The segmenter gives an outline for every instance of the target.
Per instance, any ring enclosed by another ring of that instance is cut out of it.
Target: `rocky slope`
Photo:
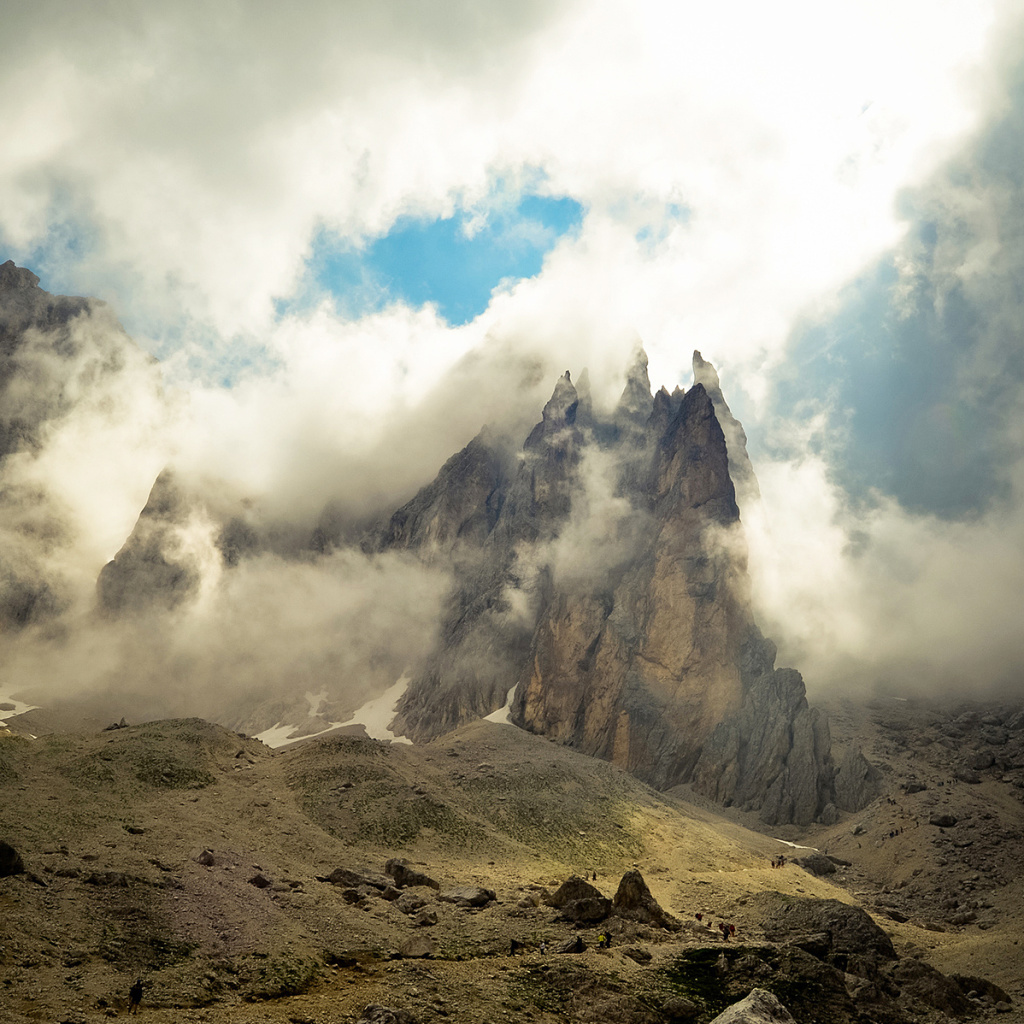
[[[928,913],[901,915],[889,906],[892,841],[875,835],[894,811],[886,796],[834,826],[784,827],[784,839],[828,851],[832,874],[813,874],[814,855],[647,787],[613,766],[507,726],[476,722],[422,747],[391,745],[349,737],[309,741],[278,753],[214,725],[190,720],[133,725],[88,735],[0,736],[0,975],[5,1021],[57,1020],[88,1024],[124,1014],[128,988],[137,976],[144,981],[143,1015],[156,1022],[316,1023],[393,1019],[367,1008],[380,1005],[406,1024],[524,1019],[545,1023],[604,1020],[648,1024],[687,1020],[702,1024],[758,988],[773,993],[797,1021],[941,1022],[953,1018],[1020,1020],[1019,925],[1024,899],[1019,862],[1011,858],[991,918],[953,922],[937,897]],[[1021,828],[1021,801],[996,806],[984,780],[961,793],[977,821],[998,810],[1001,828]],[[942,875],[944,851],[917,839],[916,879]],[[888,761],[897,787],[912,762],[901,755]],[[791,860],[781,869],[770,866],[784,851]],[[833,852],[843,834],[853,848]],[[978,829],[976,847],[990,843]]]

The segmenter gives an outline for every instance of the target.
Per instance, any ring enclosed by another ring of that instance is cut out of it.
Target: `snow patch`
[[[412,677],[404,673],[396,682],[379,696],[369,701],[356,711],[349,720],[341,724],[346,726],[362,725],[370,738],[408,744],[413,742],[406,737],[394,735],[387,727],[388,722],[393,718],[399,701],[404,694]]]
[[[394,735],[387,727],[388,722],[393,718],[398,702],[404,694],[411,679],[408,675],[403,674],[395,683],[380,695],[364,704],[348,720],[341,722],[330,722],[322,729],[316,732],[297,735],[298,726],[279,722],[274,726],[256,735],[255,738],[273,748],[301,739],[316,738],[339,728],[358,725],[363,727],[368,736],[373,739],[412,744],[408,738]],[[305,697],[309,705],[309,714],[314,717],[327,696],[326,690],[317,694],[307,693]]]
[[[508,690],[505,704],[500,708],[490,714],[485,716],[483,720],[495,723],[513,725],[510,716],[511,707],[517,688],[517,684]]]
[[[794,849],[807,850],[818,852],[818,848],[804,846],[788,841],[772,837],[775,841],[788,846]]]
[[[15,698],[0,691],[0,723],[6,723],[8,719],[38,708],[38,706],[34,706],[20,701]]]

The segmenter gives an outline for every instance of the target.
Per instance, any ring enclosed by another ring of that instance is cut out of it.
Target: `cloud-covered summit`
[[[687,385],[694,347],[715,361],[731,405],[745,426],[763,500],[743,512],[762,571],[759,597],[789,660],[815,681],[870,686],[940,678],[983,687],[1014,679],[1022,656],[1004,611],[1018,580],[1020,540],[1018,214],[1022,47],[1019,11],[998,1],[744,5],[724,8],[601,0],[547,4],[302,3],[297,13],[250,1],[210,11],[188,0],[155,5],[6,4],[0,15],[0,257],[32,269],[47,292],[101,298],[160,367],[130,359],[143,387],[96,390],[89,417],[51,418],[40,447],[17,458],[27,491],[44,489],[75,528],[83,580],[116,554],[160,470],[171,465],[189,487],[217,478],[272,526],[298,518],[314,526],[329,501],[331,530],[410,495],[497,410],[526,428],[554,373],[587,365],[594,405],[614,407],[634,336],[642,335],[656,385]],[[529,202],[571,204],[579,223],[557,225],[524,265],[454,316],[434,285],[418,291],[393,285],[360,262],[399,240],[406,225],[485,237],[487,224],[525,230]],[[322,240],[356,257],[358,272],[339,282],[324,279]],[[44,344],[31,358],[39,383],[10,398],[37,403],[55,367]],[[9,535],[20,543],[47,533],[26,519]]]

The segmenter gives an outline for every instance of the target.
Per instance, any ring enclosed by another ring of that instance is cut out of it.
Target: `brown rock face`
[[[742,582],[717,543],[718,530],[738,520],[724,439],[708,395],[698,384],[683,399],[674,417],[651,453],[644,513],[649,514],[649,534],[632,565],[623,568],[610,591],[561,590],[554,579],[547,579],[528,672],[522,679],[513,713],[517,724],[618,764],[657,786],[669,787],[684,778],[695,762],[703,743],[715,726],[739,706],[743,695],[737,655],[747,623]]]
[[[660,789],[686,781],[720,802],[758,809],[767,823],[834,819],[836,812],[827,722],[807,705],[799,673],[774,667],[775,647],[759,633],[751,612],[745,550],[731,467],[742,465],[747,495],[757,495],[742,428],[727,409],[713,367],[694,353],[695,380],[691,391],[650,395],[645,355],[640,351],[617,409],[602,420],[564,374],[515,463],[493,439],[482,435],[448,462],[438,477],[373,535],[372,548],[400,547],[451,560],[455,581],[437,647],[406,693],[391,728],[421,742],[502,707],[511,691],[510,718],[516,725],[617,764]]]

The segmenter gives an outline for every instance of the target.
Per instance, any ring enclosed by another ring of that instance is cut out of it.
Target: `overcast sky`
[[[693,348],[717,365],[727,399],[745,426],[764,501],[745,510],[761,623],[815,693],[836,686],[1020,686],[1024,675],[1020,598],[1024,591],[1024,290],[1024,38],[1018,4],[996,0],[801,0],[724,2],[368,0],[364,2],[80,3],[8,0],[0,14],[0,257],[34,269],[50,292],[104,297],[137,342],[161,358],[167,383],[189,408],[173,457],[312,512],[341,489],[371,502],[422,484],[510,390],[530,409],[562,370],[589,367],[599,400],[614,397],[637,335],[648,349],[653,386],[688,386]],[[98,562],[116,552],[166,452],[162,449],[97,510]],[[384,446],[405,453],[383,484],[363,456]],[[538,376],[509,387],[510,366],[534,365]]]

